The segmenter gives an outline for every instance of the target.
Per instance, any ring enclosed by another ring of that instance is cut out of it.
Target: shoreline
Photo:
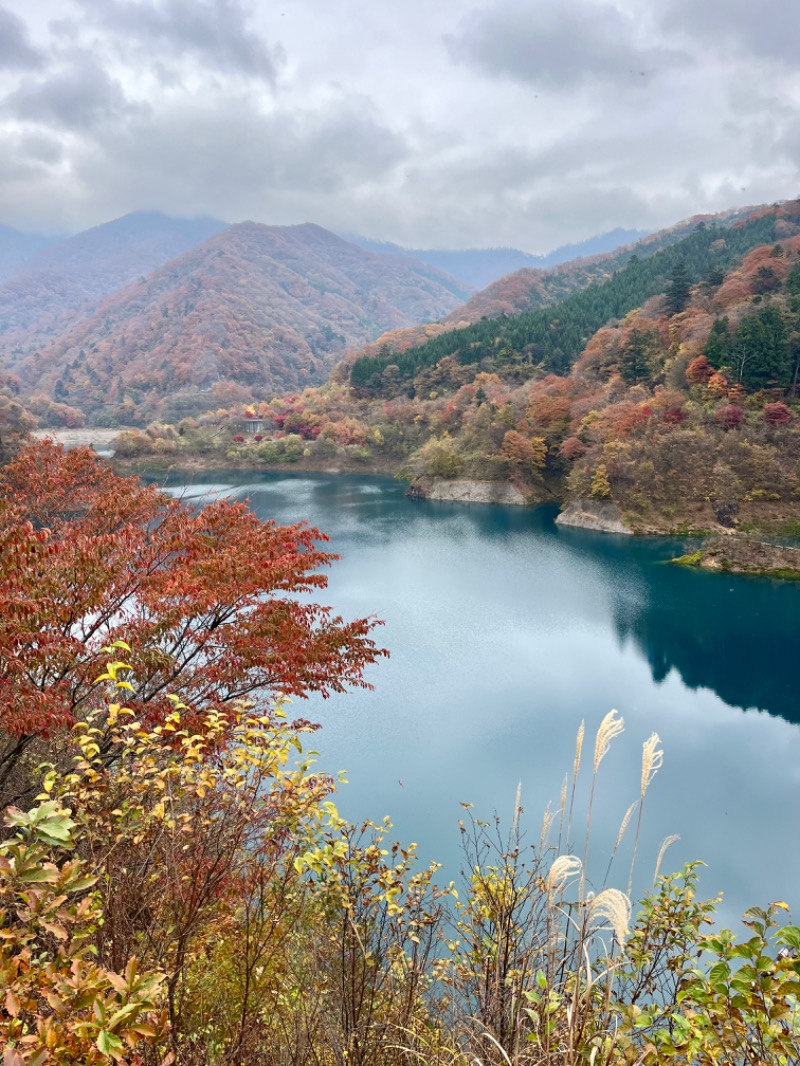
[[[491,481],[471,478],[448,478],[404,475],[405,457],[350,459],[338,456],[323,460],[303,456],[292,462],[266,462],[255,457],[249,461],[241,457],[234,458],[212,451],[191,454],[181,451],[143,453],[135,456],[117,456],[109,446],[123,429],[102,429],[83,428],[66,430],[37,430],[30,435],[36,439],[49,439],[66,447],[90,446],[120,473],[133,476],[144,467],[153,472],[198,474],[205,472],[232,471],[240,473],[355,475],[391,477],[409,483],[407,494],[410,498],[519,507],[534,507],[542,503],[558,503],[562,509],[556,521],[558,526],[623,536],[718,538],[721,542],[746,541],[736,528],[719,526],[712,514],[700,515],[697,507],[682,514],[659,514],[656,506],[645,516],[627,511],[613,499],[566,498],[554,492],[545,500],[537,493],[526,492],[524,485],[507,479]],[[762,536],[774,534],[795,536],[800,530],[800,520],[782,510],[761,507],[758,514],[749,515],[745,535]],[[793,565],[756,566],[745,562],[727,568],[738,573],[762,573],[786,578],[786,571],[800,571],[800,560]],[[690,556],[682,557],[682,565],[722,570],[714,561],[717,553],[710,551],[707,562],[689,561]]]

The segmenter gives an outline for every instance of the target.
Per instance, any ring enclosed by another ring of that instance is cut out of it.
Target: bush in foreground
[[[627,891],[602,884],[592,893],[587,873],[592,799],[581,832],[572,799],[581,769],[583,732],[561,805],[534,847],[524,845],[518,800],[511,829],[505,836],[498,821],[467,820],[463,827],[469,872],[460,900],[451,886],[436,888],[434,867],[418,869],[413,849],[388,843],[388,824],[354,827],[341,820],[332,801],[334,782],[301,754],[306,724],[287,721],[284,705],[190,710],[177,701],[163,722],[152,725],[112,699],[69,733],[67,768],[42,770],[41,793],[30,811],[7,811],[8,836],[0,845],[0,966],[6,990],[0,1021],[7,1066],[102,1062],[207,1064],[313,1063],[328,1066],[470,1063],[559,1066],[676,1063],[791,1064],[799,1054],[800,929],[776,924],[783,904],[748,912],[746,940],[709,928],[716,901],[697,901],[695,867],[658,881],[632,924]],[[644,744],[641,789],[624,820],[610,868],[628,828],[637,836],[646,794],[661,759],[655,736]],[[599,726],[591,769],[591,797],[607,747],[623,725],[613,711]],[[128,664],[112,661],[99,683],[124,689]]]

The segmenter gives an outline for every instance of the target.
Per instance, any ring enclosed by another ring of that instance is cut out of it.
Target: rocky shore
[[[610,500],[597,500],[581,498],[568,504],[555,520],[557,525],[617,534],[632,535],[634,531],[626,525],[616,504]]]
[[[705,543],[698,551],[672,560],[674,564],[722,572],[745,573],[800,581],[800,547],[770,544],[765,542],[733,535],[714,538]]]
[[[436,500],[467,503],[518,505],[523,506],[530,502],[516,486],[506,481],[484,481],[464,479],[450,479],[424,476],[415,479],[408,489],[407,495],[411,498]]]

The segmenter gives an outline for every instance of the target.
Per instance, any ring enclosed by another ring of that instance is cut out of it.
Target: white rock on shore
[[[411,497],[454,502],[514,505],[525,505],[527,501],[521,491],[507,481],[483,481],[464,479],[451,479],[431,477],[419,477],[410,486],[407,495]]]
[[[603,532],[631,535],[633,532],[622,520],[621,514],[616,504],[609,500],[595,500],[582,498],[568,504],[555,520],[557,525],[598,531]]]

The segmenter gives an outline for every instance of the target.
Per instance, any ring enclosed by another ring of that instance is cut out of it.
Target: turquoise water
[[[724,889],[723,919],[730,922],[748,906],[785,898],[800,918],[800,709],[797,692],[800,587],[787,583],[690,571],[663,564],[686,544],[558,529],[553,508],[519,509],[407,500],[403,486],[388,479],[344,476],[214,475],[215,480],[174,480],[168,485],[191,499],[219,493],[247,499],[259,517],[290,523],[305,519],[327,533],[341,560],[331,569],[326,601],[345,617],[375,614],[386,623],[377,633],[392,655],[369,670],[374,690],[298,704],[297,712],[324,724],[313,742],[323,769],[349,771],[350,783],[340,792],[339,807],[351,819],[392,817],[399,839],[418,842],[423,857],[443,861],[447,877],[458,878],[460,802],[471,802],[476,814],[510,820],[517,786],[521,781],[525,826],[536,839],[547,802],[558,803],[563,775],[572,762],[575,734],[582,718],[587,723],[586,762],[591,761],[595,729],[607,710],[617,708],[627,726],[600,767],[589,872],[600,887],[623,813],[639,792],[641,744],[655,730],[666,756],[646,799],[635,883],[640,892],[648,887],[661,840],[680,833],[663,862],[666,870],[700,858],[707,864],[700,883],[707,896]],[[626,888],[631,854],[623,844],[607,883]]]

